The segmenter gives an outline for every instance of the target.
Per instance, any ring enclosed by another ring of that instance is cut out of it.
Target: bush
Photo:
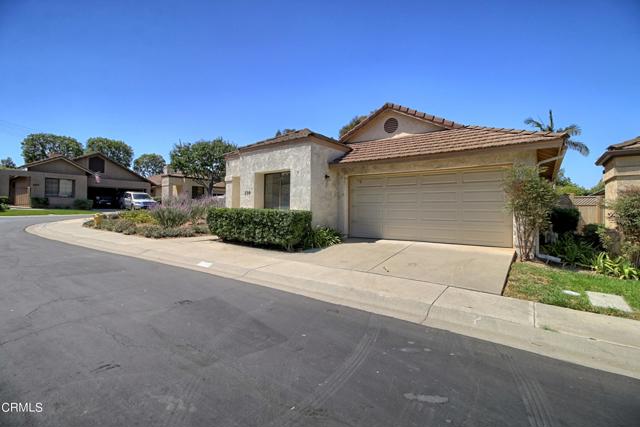
[[[206,220],[207,213],[209,209],[219,207],[224,207],[224,202],[217,198],[213,196],[205,196],[191,201],[190,208],[190,219],[192,223],[196,223],[201,220]]]
[[[212,234],[216,235],[223,240],[244,242],[259,245],[274,245],[279,246],[289,251],[302,242],[311,226],[311,212],[299,210],[254,209],[244,208],[215,208],[209,210],[207,217],[207,223]]]
[[[623,192],[618,199],[611,204],[612,214],[612,218],[615,222],[618,229],[622,234],[623,241],[622,248],[622,252],[632,264],[640,268],[640,188],[633,188]]]
[[[579,266],[587,268],[591,267],[592,262],[596,252],[594,248],[590,244],[583,240],[575,237],[573,234],[565,233],[554,243],[542,246],[542,251],[548,254],[559,257],[566,263],[575,266]]]
[[[189,227],[185,227],[165,228],[158,225],[149,224],[145,225],[138,226],[136,232],[141,235],[148,238],[155,238],[157,239],[162,238],[185,237],[192,237],[196,234],[193,229]]]
[[[149,211],[159,225],[165,228],[174,228],[183,225],[189,221],[190,217],[190,210],[183,207],[176,206],[176,207],[162,205],[153,208]]]
[[[603,245],[601,235],[606,229],[604,225],[600,224],[588,224],[583,227],[581,234],[582,240],[590,244],[595,250],[601,251],[605,249]]]
[[[580,211],[576,208],[566,208],[556,207],[552,209],[550,216],[550,221],[554,232],[561,236],[562,234],[575,232],[577,229],[580,217]]]
[[[125,219],[134,223],[135,224],[153,224],[157,222],[153,215],[149,211],[143,210],[132,210],[128,211],[124,211],[119,214],[119,218]]]
[[[519,249],[518,253],[521,261],[533,258],[534,237],[537,233],[546,230],[549,224],[549,216],[557,201],[558,196],[552,184],[544,178],[540,177],[538,168],[519,165],[515,165],[505,177],[503,186],[508,199],[506,207],[508,211],[514,214],[517,242]]]
[[[2,212],[6,211],[10,209],[8,204],[0,203],[0,212]]]
[[[7,196],[0,196],[0,205],[9,205],[9,197]]]
[[[342,234],[332,228],[319,226],[317,227],[313,227],[308,230],[303,242],[303,246],[305,249],[312,248],[322,248],[338,244],[342,242]]]
[[[620,256],[612,258],[605,252],[602,252],[595,256],[592,262],[592,268],[597,272],[601,274],[612,276],[622,279],[631,280],[640,280],[640,269],[635,268],[630,261]]]
[[[47,208],[49,205],[49,199],[45,197],[31,197],[31,207],[34,208]]]
[[[73,207],[74,209],[83,210],[91,210],[93,206],[93,200],[87,199],[75,199],[73,202]]]

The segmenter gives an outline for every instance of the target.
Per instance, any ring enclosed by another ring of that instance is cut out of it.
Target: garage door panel
[[[485,170],[481,171],[460,171],[448,173],[366,177],[351,180],[350,210],[351,224],[350,234],[355,237],[420,240],[437,242],[512,247],[512,217],[504,211],[505,197],[502,185],[503,170]]]

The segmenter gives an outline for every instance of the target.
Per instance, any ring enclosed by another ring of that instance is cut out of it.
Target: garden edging
[[[356,271],[337,269],[288,260],[286,254],[279,253],[275,257],[271,251],[212,242],[210,236],[164,240],[156,240],[82,227],[83,218],[29,226],[26,231],[44,238],[116,254],[135,257],[270,287],[320,300],[343,305],[487,340],[607,371],[640,378],[640,329],[637,321],[589,313],[435,284]],[[185,250],[185,246],[200,245],[197,250]]]

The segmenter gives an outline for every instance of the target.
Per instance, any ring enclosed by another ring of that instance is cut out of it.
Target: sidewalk
[[[218,242],[210,236],[189,238],[157,240],[86,228],[81,225],[85,218],[29,226],[27,231],[38,236],[102,251],[135,257],[278,289],[333,303],[339,304],[514,347],[562,360],[633,377],[640,378],[640,322],[631,320],[578,311],[415,280],[313,264],[304,261],[304,256]]]

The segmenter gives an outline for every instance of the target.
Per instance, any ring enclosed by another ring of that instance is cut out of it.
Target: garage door
[[[353,176],[350,180],[350,235],[356,237],[410,240],[505,247],[512,247],[512,216],[504,211],[505,195],[502,189],[503,170],[474,170],[470,171],[456,171],[433,174]]]

